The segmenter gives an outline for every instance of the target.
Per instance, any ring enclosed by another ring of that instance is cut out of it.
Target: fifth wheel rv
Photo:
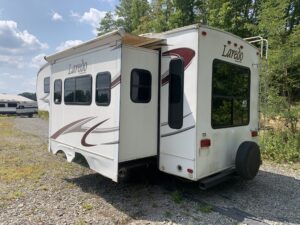
[[[155,162],[160,171],[194,181],[201,181],[205,186],[235,171],[245,179],[252,179],[256,176],[261,162],[259,146],[257,145],[258,123],[258,96],[259,58],[256,48],[242,39],[229,33],[201,25],[193,25],[162,33],[137,36],[119,30],[108,33],[95,39],[55,54],[45,57],[51,67],[50,86],[50,126],[49,149],[54,155],[62,151],[70,163],[78,156],[84,157],[90,168],[116,182],[131,168]]]

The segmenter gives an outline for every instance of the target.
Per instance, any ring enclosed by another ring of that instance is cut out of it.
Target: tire
[[[252,142],[246,141],[248,142],[243,142],[239,147],[237,153],[235,162],[236,166],[237,173],[244,179],[248,180],[252,180],[257,174],[258,173],[261,162],[261,158],[259,146],[254,142]]]

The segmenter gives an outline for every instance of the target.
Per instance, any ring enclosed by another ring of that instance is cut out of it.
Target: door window
[[[150,102],[151,98],[151,91],[152,79],[150,71],[142,69],[133,69],[131,72],[131,83],[130,96],[132,101],[136,103],[146,103]]]

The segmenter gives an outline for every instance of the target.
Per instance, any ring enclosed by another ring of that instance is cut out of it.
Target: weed
[[[82,205],[83,209],[88,210],[89,210],[93,209],[93,205],[88,203],[85,203]]]
[[[167,218],[171,218],[172,216],[171,212],[169,211],[165,211],[164,216]]]
[[[76,224],[79,225],[86,225],[85,221],[83,219],[79,219],[78,223]]]
[[[159,206],[155,203],[153,203],[152,206],[153,208],[157,208]]]
[[[174,191],[171,193],[171,196],[174,202],[178,204],[182,202],[183,198],[182,192],[178,190]]]
[[[202,212],[203,213],[211,213],[213,208],[211,205],[207,204],[203,205],[200,205],[198,206],[198,210]]]

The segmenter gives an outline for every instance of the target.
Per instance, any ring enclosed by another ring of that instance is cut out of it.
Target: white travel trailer
[[[49,64],[47,63],[41,67],[37,74],[36,89],[36,93],[38,106],[38,110],[41,111],[45,111],[49,112],[50,104],[50,79],[51,69]]]
[[[261,162],[259,148],[257,144],[258,120],[258,88],[259,58],[256,48],[242,39],[229,33],[201,25],[193,25],[159,34],[149,34],[142,36],[136,36],[119,31],[114,31],[82,44],[47,57],[45,58],[51,66],[50,87],[50,133],[49,150],[54,153],[64,152],[68,161],[72,161],[78,156],[84,157],[90,168],[105,176],[117,181],[130,168],[155,161],[160,171],[194,181],[202,181],[203,186],[209,186],[236,170],[244,179],[253,179],[257,173]]]

